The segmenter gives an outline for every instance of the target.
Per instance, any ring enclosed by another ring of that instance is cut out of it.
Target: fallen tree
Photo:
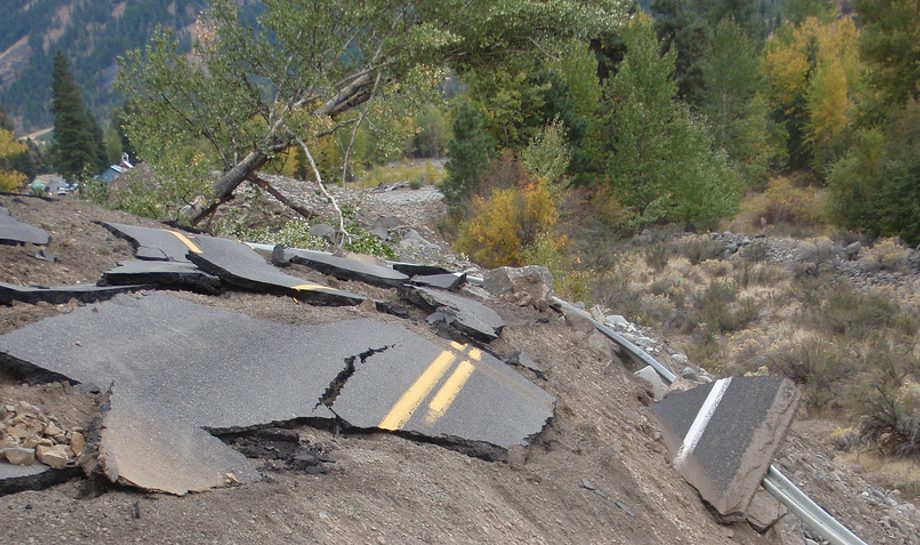
[[[354,132],[369,113],[356,109],[382,95],[398,93],[400,83],[428,78],[433,85],[448,70],[486,69],[497,66],[511,55],[544,54],[572,38],[586,38],[613,33],[627,19],[628,3],[622,0],[589,1],[585,0],[450,0],[427,2],[374,0],[358,3],[341,1],[269,0],[245,4],[243,9],[236,0],[212,0],[201,24],[192,56],[181,54],[175,34],[159,30],[145,49],[130,52],[122,59],[116,85],[131,103],[133,113],[125,129],[142,159],[156,169],[189,148],[206,149],[205,158],[223,173],[210,188],[209,204],[190,220],[196,224],[231,198],[236,188],[275,157],[297,144],[308,154],[311,141],[350,126]],[[345,151],[342,172],[346,172],[350,149]],[[261,10],[255,18],[248,9],[254,5]],[[207,169],[189,169],[189,176]]]

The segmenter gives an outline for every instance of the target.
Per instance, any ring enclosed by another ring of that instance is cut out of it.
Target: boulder
[[[775,498],[761,487],[755,494],[753,499],[746,513],[746,518],[749,524],[759,533],[763,533],[768,530],[787,513],[786,508]]]
[[[15,447],[3,449],[2,454],[10,464],[19,465],[32,465],[35,460],[35,450],[31,448],[26,448]]]
[[[483,288],[493,295],[509,299],[521,306],[531,305],[539,310],[543,310],[553,303],[552,275],[546,267],[532,265],[518,268],[506,267],[501,267],[487,271],[483,275]]]
[[[330,242],[335,242],[336,230],[333,226],[327,224],[321,223],[311,226],[309,231],[310,235],[323,238]]]
[[[69,448],[65,445],[56,445],[51,447],[45,446],[38,446],[36,450],[39,461],[56,469],[63,469],[71,458]]]
[[[655,401],[660,401],[668,394],[668,388],[657,372],[651,366],[647,366],[633,374],[645,385],[646,389]]]

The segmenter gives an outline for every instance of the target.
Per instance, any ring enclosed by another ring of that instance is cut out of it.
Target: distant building
[[[130,162],[128,153],[123,153],[121,160],[118,164],[114,164],[109,166],[101,173],[95,176],[94,179],[100,180],[110,184],[112,182],[122,174],[128,170],[134,168],[134,165]]]

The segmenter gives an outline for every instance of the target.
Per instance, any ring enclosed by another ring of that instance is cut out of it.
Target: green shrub
[[[860,432],[864,439],[875,443],[888,452],[900,456],[920,456],[920,369],[920,361],[908,350],[897,350],[890,343],[880,342],[874,344],[866,354],[863,364],[866,370],[849,390],[847,397],[852,401],[854,414],[859,416]]]
[[[679,240],[674,243],[674,251],[680,255],[686,257],[694,266],[706,260],[718,258],[725,249],[725,245],[722,241],[697,236],[693,236]]]
[[[774,372],[786,377],[803,386],[807,401],[813,407],[839,406],[839,395],[841,386],[855,369],[852,356],[843,352],[835,343],[814,339],[809,339],[804,341],[792,344],[768,356],[768,367]]]
[[[736,285],[742,288],[746,288],[752,286],[771,286],[782,280],[786,275],[782,269],[776,265],[768,263],[753,263],[749,261],[742,261],[735,265],[733,271],[733,279]]]
[[[694,296],[694,307],[699,317],[701,324],[705,324],[705,329],[712,333],[723,333],[741,330],[757,318],[759,309],[755,301],[746,298],[735,304],[737,296],[737,289],[732,283],[721,281],[711,281],[707,288],[698,292]]]
[[[644,255],[645,261],[651,268],[657,272],[660,272],[668,265],[670,250],[667,244],[661,243],[655,243],[645,247]]]
[[[898,305],[885,295],[876,291],[860,292],[855,290],[852,285],[846,282],[837,283],[821,282],[816,287],[806,291],[800,296],[803,304],[801,318],[804,323],[822,331],[855,339],[863,339],[884,328],[898,324],[902,313]]]

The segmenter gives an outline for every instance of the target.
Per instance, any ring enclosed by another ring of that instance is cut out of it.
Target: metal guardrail
[[[763,487],[802,521],[831,545],[868,545],[818,505],[780,471],[775,465],[771,465],[762,482]],[[642,362],[652,367],[665,380],[670,384],[677,380],[677,375],[669,368],[605,324],[596,320],[589,312],[557,297],[553,297],[554,302],[560,305],[564,310],[578,315],[590,321],[596,329]],[[255,243],[246,243],[253,249],[268,252],[273,251],[274,245]],[[471,284],[479,286],[484,281],[481,277],[467,276],[466,280]]]
[[[762,482],[763,487],[803,522],[832,545],[867,545],[866,543],[818,505],[780,471],[775,465],[771,465]],[[586,311],[554,296],[554,301],[567,310],[575,313],[591,321],[600,332],[628,351],[641,361],[652,367],[670,384],[678,378],[669,368],[604,324],[597,321]]]

